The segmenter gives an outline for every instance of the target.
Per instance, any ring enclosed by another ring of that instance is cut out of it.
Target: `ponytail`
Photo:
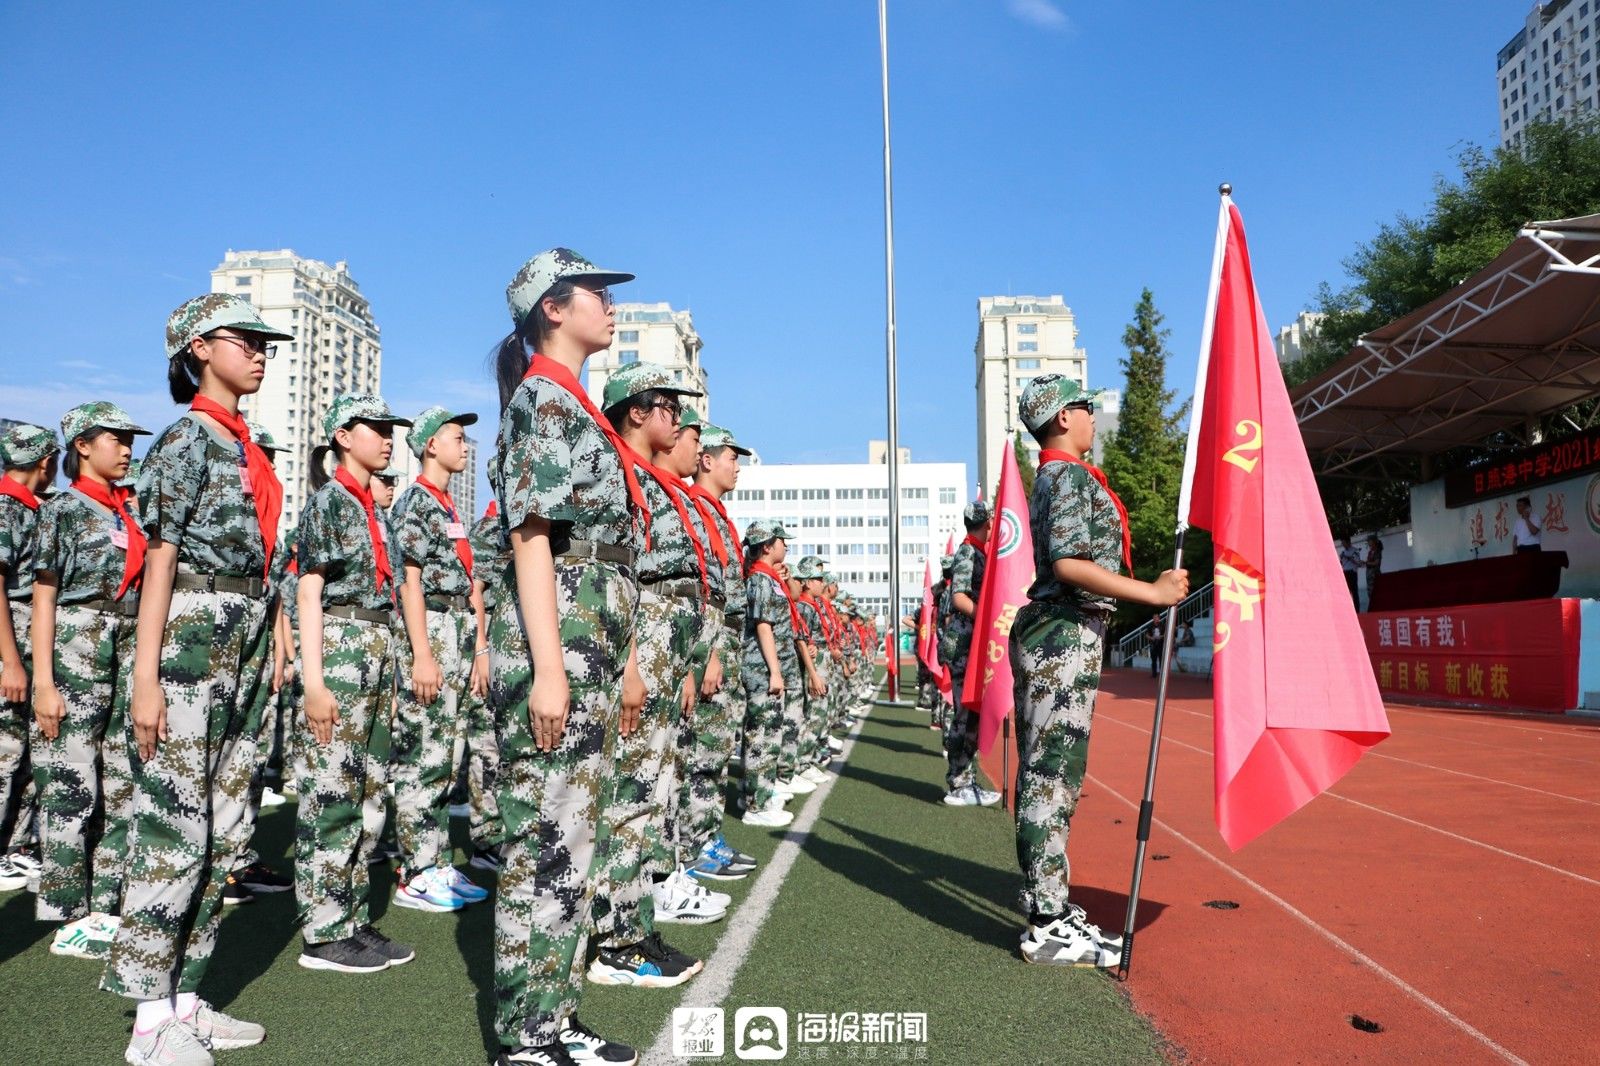
[[[191,349],[186,349],[169,360],[168,375],[169,392],[174,402],[181,405],[191,404],[197,395],[201,371]]]
[[[333,477],[328,465],[327,460],[331,454],[336,465],[342,462],[343,454],[337,443],[315,446],[310,453],[308,476],[313,493],[326,485]]]
[[[760,560],[763,552],[764,545],[747,545],[744,558],[744,569],[747,573],[753,565]]]
[[[554,330],[544,310],[543,301],[550,298],[560,304],[571,298],[575,285],[569,280],[558,280],[536,302],[532,310],[519,326],[499,342],[490,359],[497,387],[502,411],[508,406],[513,395],[526,375],[530,356]]]

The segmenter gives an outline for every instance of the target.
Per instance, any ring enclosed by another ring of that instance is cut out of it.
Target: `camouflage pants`
[[[41,879],[35,918],[42,921],[73,921],[92,913],[120,913],[133,781],[128,752],[127,716],[133,658],[135,619],[77,606],[58,607],[52,673],[67,710],[54,740],[34,736],[35,772],[40,798]]]
[[[824,686],[823,696],[815,697],[806,692],[802,734],[800,740],[799,765],[802,770],[815,765],[818,748],[832,724],[832,714],[843,679],[831,677],[826,650],[822,647],[816,656],[816,670]]]
[[[384,824],[383,759],[373,750],[375,737],[381,739],[392,712],[393,649],[397,639],[391,625],[326,616],[323,623],[323,679],[339,709],[329,744],[319,744],[303,719],[297,725],[310,774],[300,788],[295,832],[295,893],[298,918],[307,944],[318,944],[347,938],[368,922],[369,862]]]
[[[604,806],[594,891],[593,920],[597,941],[608,947],[633,944],[654,932],[650,873],[672,867],[662,861],[665,850],[662,839],[666,796],[676,788],[674,757],[681,716],[680,693],[700,625],[696,601],[658,596],[647,589],[641,593],[635,633],[637,664],[647,693],[638,726],[629,736],[618,736]]]
[[[806,714],[805,674],[797,654],[792,663],[783,661],[785,688],[781,717],[777,779],[791,779],[799,768],[799,753],[800,739]]]
[[[938,696],[936,683],[931,673],[919,658],[917,668],[917,697],[915,703],[917,708],[931,711],[936,707]]]
[[[253,826],[249,792],[256,767],[257,742],[270,689],[270,633],[267,602],[241,594],[181,589],[174,592],[163,638],[159,676],[166,702],[167,737],[148,762],[141,761],[128,736],[135,787],[122,921],[101,987],[135,999],[154,999],[197,990],[215,945],[225,880],[249,840]]]
[[[31,770],[30,750],[31,688],[24,701],[17,703],[0,701],[0,852],[29,841],[37,809],[36,788]],[[30,629],[32,616],[31,602],[11,601],[9,605],[16,640],[22,660],[31,678],[32,670]]]
[[[470,610],[426,611],[427,640],[444,682],[432,704],[422,705],[412,690],[413,655],[410,642],[403,634],[397,642],[398,699],[395,711],[390,766],[394,789],[396,833],[407,867],[413,871],[449,865],[453,856],[449,842],[449,797],[466,743],[466,709],[476,633],[475,617]]]
[[[499,768],[499,751],[496,739],[493,712],[486,697],[472,697],[469,691],[465,710],[466,740],[465,767],[471,809],[469,825],[471,841],[477,849],[486,850],[498,847],[503,835],[497,799],[497,783]]]
[[[956,702],[944,731],[944,746],[947,759],[946,783],[950,791],[976,783],[973,765],[977,748],[979,717],[977,713],[959,704],[966,676],[967,661],[964,659],[951,667],[952,681],[952,694]]]
[[[687,668],[689,681],[695,694],[695,705],[688,716],[680,716],[668,750],[671,778],[661,784],[668,787],[660,805],[660,846],[652,858],[650,872],[654,875],[669,875],[680,862],[692,862],[698,848],[691,849],[684,821],[684,808],[688,801],[690,764],[695,742],[698,716],[702,701],[699,694],[716,645],[724,631],[723,612],[708,602],[701,602],[693,618],[694,633]]]
[[[743,769],[743,794],[747,810],[759,810],[771,799],[778,776],[779,764],[779,751],[784,725],[784,707],[786,696],[769,694],[767,672],[764,668],[758,671],[743,671],[742,682],[745,694]]]
[[[1069,871],[1067,852],[1069,828],[1085,776],[1090,727],[1100,676],[1105,616],[1077,613],[1056,604],[1035,601],[1020,609],[1009,639],[1018,727],[1017,816],[1017,855],[1023,876],[1022,905],[1029,914],[1058,915],[1066,911]]]
[[[680,731],[680,762],[682,767],[677,836],[681,853],[693,859],[705,845],[721,834],[724,803],[722,788],[723,777],[735,744],[737,728],[744,716],[745,690],[739,676],[740,634],[718,621],[706,623],[719,629],[710,652],[721,660],[724,678],[722,686],[711,698],[699,697],[693,719]]]
[[[597,827],[601,817],[605,783],[613,763],[624,668],[633,634],[637,589],[629,572],[601,562],[569,563],[558,560],[555,567],[559,634],[570,689],[568,719],[558,747],[546,753],[536,747],[527,707],[534,675],[514,589],[498,598],[490,629],[491,694],[500,749],[498,803],[506,834],[496,900],[495,972],[498,1034],[506,1046],[555,1042],[560,1021],[575,1010],[580,999],[594,883]]]

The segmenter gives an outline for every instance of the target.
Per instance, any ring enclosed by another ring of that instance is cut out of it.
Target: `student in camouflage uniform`
[[[954,555],[945,555],[940,558],[940,577],[933,587],[934,601],[935,648],[941,665],[948,673],[949,665],[943,653],[945,635],[949,628],[952,607],[950,590],[955,561]],[[947,731],[954,716],[955,691],[953,685],[948,696],[941,688],[939,692],[938,710],[934,723],[940,730],[942,734]]]
[[[456,909],[455,897],[470,904],[489,895],[453,866],[449,834],[449,798],[466,743],[466,701],[487,691],[488,652],[481,599],[475,595],[472,582],[472,553],[466,525],[447,489],[450,477],[467,469],[465,427],[477,423],[477,416],[434,406],[419,413],[406,442],[423,467],[416,481],[402,492],[389,515],[396,553],[405,570],[400,590],[404,638],[398,643],[398,698],[391,751],[397,833],[405,864],[396,903],[432,912]]]
[[[510,582],[498,591],[490,628],[491,692],[500,744],[499,805],[506,835],[496,901],[497,1026],[504,1049],[499,1066],[563,1066],[569,1045],[622,1065],[637,1061],[632,1049],[603,1040],[577,1020],[594,883],[597,833],[621,717],[637,720],[645,694],[633,653],[638,594],[634,569],[650,517],[628,450],[576,379],[589,355],[608,347],[615,328],[609,285],[632,279],[630,274],[603,271],[568,249],[552,249],[525,262],[506,290],[514,331],[502,341],[496,362],[502,412],[492,479],[511,552]]]
[[[345,973],[373,973],[414,959],[414,951],[383,936],[367,922],[370,887],[367,862],[383,825],[382,760],[373,752],[374,738],[392,715],[393,626],[392,613],[395,579],[369,485],[374,475],[388,465],[395,426],[406,426],[377,395],[336,395],[322,424],[337,465],[331,480],[324,473],[322,447],[313,452],[311,470],[316,489],[301,513],[297,533],[300,674],[304,685],[304,723],[300,727],[309,773],[301,788],[295,832],[295,894],[304,943],[298,962],[304,968]]]
[[[6,610],[0,612],[0,890],[20,889],[40,873],[38,861],[20,846],[26,844],[34,818],[35,803],[29,751],[32,592],[34,581],[34,542],[41,497],[55,479],[59,448],[53,431],[19,422],[0,434],[0,575],[3,579]]]
[[[1187,571],[1166,571],[1152,584],[1131,577],[1125,510],[1099,471],[1083,461],[1092,449],[1095,430],[1093,408],[1098,394],[1083,392],[1073,380],[1051,373],[1035,379],[1019,399],[1019,416],[1043,449],[1029,506],[1037,576],[1009,636],[1018,722],[1017,849],[1024,883],[1021,901],[1030,916],[1020,946],[1026,961],[1053,965],[1110,967],[1120,958],[1121,937],[1104,935],[1068,897],[1067,834],[1085,773],[1090,726],[1099,680],[1105,629],[1116,598],[1161,608],[1178,603],[1187,592]]]
[[[474,849],[471,866],[492,873],[498,873],[501,867],[500,846],[503,834],[496,795],[499,761],[493,714],[486,691],[476,695],[469,689],[464,714],[466,725],[466,744],[465,763],[470,804],[469,830]],[[470,533],[473,564],[473,589],[483,604],[485,622],[494,609],[497,592],[506,582],[506,571],[509,564],[509,549],[502,534],[497,501],[491,500],[483,515],[474,525]]]
[[[966,537],[956,550],[951,570],[949,591],[950,613],[939,652],[942,660],[949,665],[952,689],[952,712],[943,738],[947,759],[947,794],[942,801],[949,806],[990,806],[1000,801],[1000,793],[979,787],[974,768],[979,725],[977,713],[965,707],[962,699],[974,629],[974,618],[984,578],[986,562],[985,545],[992,528],[988,505],[980,500],[967,505],[964,514]]]
[[[254,1045],[265,1038],[262,1027],[218,1013],[196,995],[215,944],[224,882],[248,842],[253,824],[249,796],[269,685],[272,621],[267,586],[282,500],[281,486],[237,411],[239,397],[257,392],[275,341],[290,339],[260,320],[250,303],[229,294],[207,294],[181,305],[167,320],[168,382],[174,400],[192,409],[160,434],[142,462],[136,514],[149,542],[141,585],[129,716],[135,784],[123,916],[101,986],[139,1002],[127,1062],[203,1066],[212,1062],[210,1050]]]
[[[798,720],[786,723],[784,763],[780,770],[780,785],[795,794],[811,794],[818,784],[808,772],[814,768],[819,721],[825,721],[829,712],[828,691],[821,664],[828,651],[827,635],[821,610],[816,598],[823,585],[824,567],[819,557],[808,556],[798,560],[790,580],[789,589],[800,626],[795,640],[801,671],[801,705]],[[794,735],[791,749],[789,735],[792,728]]]
[[[149,434],[113,403],[88,403],[70,410],[62,420],[69,490],[52,497],[40,507],[36,546],[32,644],[34,649],[35,774],[40,800],[41,879],[36,908],[37,920],[66,923],[50,945],[54,954],[105,959],[118,924],[133,783],[125,736],[139,580],[146,541],[133,516],[129,491],[115,484],[128,470],[134,434]]]
[[[756,867],[753,859],[729,847],[721,831],[725,806],[723,778],[745,716],[746,697],[740,667],[746,599],[741,539],[721,500],[735,489],[741,456],[752,454],[724,427],[708,424],[701,427],[694,486],[689,490],[718,564],[712,568],[716,576],[706,617],[710,654],[715,660],[702,679],[695,711],[680,737],[682,774],[678,838],[683,851],[692,858],[693,876],[717,880],[741,878]]]
[[[741,670],[747,705],[744,727],[744,824],[775,828],[789,824],[794,816],[783,807],[792,794],[779,791],[779,752],[784,724],[785,701],[798,667],[793,612],[784,582],[776,568],[784,562],[788,532],[781,526],[751,522],[745,533],[746,606],[742,647]]]

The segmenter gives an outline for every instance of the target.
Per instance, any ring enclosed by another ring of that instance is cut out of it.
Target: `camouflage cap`
[[[219,328],[231,328],[258,334],[269,339],[293,340],[293,335],[278,331],[261,320],[259,313],[246,299],[230,293],[210,293],[187,301],[169,315],[166,330],[166,346],[168,359],[174,358],[184,351],[193,340]]]
[[[46,428],[25,423],[14,423],[0,435],[0,466],[7,468],[17,468],[33,466],[50,455],[60,451],[60,445],[54,433]]]
[[[643,392],[654,390],[686,396],[702,396],[700,392],[677,383],[665,368],[657,364],[645,362],[636,362],[624,366],[614,372],[607,381],[603,391],[602,408],[607,409]]]
[[[373,476],[390,481],[396,481],[405,476],[403,471],[391,465]]]
[[[106,401],[97,401],[78,405],[67,412],[61,419],[63,439],[69,443],[84,433],[95,428],[149,435],[149,431],[133,422],[128,414],[116,404]]]
[[[778,539],[787,540],[790,536],[781,523],[769,524],[760,520],[749,523],[744,536],[744,542],[751,547],[757,547]]]
[[[1037,431],[1066,406],[1076,404],[1096,404],[1101,396],[1100,390],[1085,390],[1073,379],[1057,374],[1046,374],[1035,378],[1024,390],[1018,402],[1019,415],[1029,431]]]
[[[803,581],[812,580],[819,580],[825,578],[825,568],[821,559],[816,556],[805,556],[798,561],[794,573],[795,578]]]
[[[602,270],[576,252],[566,248],[555,248],[539,253],[525,262],[507,286],[506,295],[511,316],[515,325],[520,327],[541,298],[557,281],[582,279],[603,286],[632,281],[636,276],[630,273]]]
[[[406,426],[411,426],[410,421],[394,415],[384,400],[377,395],[344,393],[335,397],[323,419],[323,430],[326,438],[331,440],[335,432],[355,421],[360,420]]]
[[[702,451],[723,447],[731,448],[738,455],[749,455],[753,454],[751,450],[739,444],[731,432],[723,427],[710,423],[706,423],[701,426],[701,435],[700,442]]]
[[[698,430],[703,430],[705,423],[697,409],[685,403],[682,408],[678,425],[679,430],[692,428]]]
[[[416,416],[412,424],[413,428],[407,435],[406,442],[412,453],[420,459],[423,455],[428,442],[445,424],[457,424],[464,427],[474,424],[479,420],[475,413],[455,413],[436,405],[428,408]]]
[[[944,555],[940,561],[940,566],[942,571],[947,574],[952,571],[956,561],[954,555]]]
[[[287,453],[292,450],[287,446],[278,444],[272,434],[264,427],[252,420],[246,420],[246,425],[250,432],[252,441],[265,451],[281,453]]]
[[[963,513],[964,522],[970,526],[980,525],[991,518],[991,511],[985,500],[975,500],[967,505]]]

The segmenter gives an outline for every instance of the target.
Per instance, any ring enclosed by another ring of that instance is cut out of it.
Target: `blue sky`
[[[165,395],[162,325],[172,307],[203,290],[226,248],[282,248],[351,266],[384,330],[384,393],[402,409],[441,399],[493,413],[484,355],[508,326],[502,288],[528,254],[559,243],[640,277],[618,294],[693,309],[718,417],[774,461],[856,461],[883,428],[883,260],[876,4],[871,0],[792,2],[389,5],[49,5],[18,0],[0,11],[0,414],[50,422],[85,398],[117,398],[156,428],[175,413]],[[1172,329],[1172,382],[1189,394],[1220,180],[1234,183],[1271,325],[1291,320],[1357,244],[1398,211],[1419,211],[1463,144],[1496,142],[1495,52],[1520,27],[1528,2],[1068,2],[1064,0],[891,0],[902,441],[918,460],[975,462],[974,304],[984,293],[1061,293],[1077,314],[1093,385],[1119,386],[1120,336],[1143,285],[1151,288]]]

